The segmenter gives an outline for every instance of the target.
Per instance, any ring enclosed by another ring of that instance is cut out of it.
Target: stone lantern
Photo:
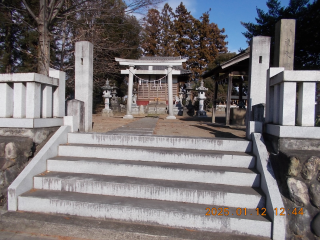
[[[111,91],[112,97],[114,100],[116,97],[118,87],[115,86],[115,83],[112,87],[112,93]]]
[[[199,108],[199,109],[196,115],[196,116],[201,117],[206,117],[206,111],[204,111],[204,100],[206,99],[205,94],[206,90],[207,92],[208,90],[209,89],[204,87],[204,83],[203,80],[201,80],[200,87],[196,88],[196,91],[198,91]]]
[[[112,97],[111,92],[112,88],[109,83],[109,81],[107,78],[106,83],[102,88],[103,92],[103,96],[105,99],[105,107],[102,111],[102,116],[106,116],[108,117],[113,116],[113,111],[109,108],[110,98]]]
[[[187,83],[186,92],[187,97],[186,100],[186,105],[188,105],[188,102],[191,101],[191,93],[192,95],[191,90],[192,90],[191,83],[189,82]]]

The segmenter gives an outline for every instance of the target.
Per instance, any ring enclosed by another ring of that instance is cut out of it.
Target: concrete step
[[[97,175],[93,174],[63,173],[64,172],[45,172],[34,177],[34,188],[38,189],[62,191],[106,195],[160,200],[192,203],[205,204],[213,206],[217,205],[240,208],[260,208],[265,207],[265,198],[259,189],[255,189],[248,187],[208,184],[189,182],[173,181],[149,179],[126,177]]]
[[[220,151],[241,152],[246,152],[248,153],[252,151],[252,142],[243,139],[207,138],[185,137],[163,136],[151,136],[115,135],[100,133],[68,133],[68,142],[76,144],[87,144],[110,145],[132,146],[149,147],[171,148],[182,149],[214,150]]]
[[[73,157],[58,156],[60,157],[51,158],[47,160],[47,171],[79,173],[107,175],[120,176],[155,179],[166,180],[195,182],[219,184],[239,186],[258,187],[260,186],[260,174],[253,169],[229,167],[196,165],[186,164],[168,163],[139,161],[133,161],[95,158]]]
[[[222,213],[229,211],[229,215],[225,216],[211,215],[206,217],[206,213],[211,212],[212,206],[188,203],[181,203],[164,201],[140,199],[131,198],[78,193],[68,192],[37,190],[32,190],[19,196],[19,210],[24,211],[65,214],[88,217],[116,219],[125,221],[152,224],[158,224],[171,227],[180,228],[187,228],[199,230],[215,232],[234,233],[242,235],[246,234],[265,237],[271,237],[271,223],[269,219],[262,216],[258,216],[255,210],[247,209],[244,216],[244,209],[238,210],[238,217],[236,208],[232,208],[226,209],[222,207]],[[219,211],[219,206],[213,206]]]
[[[181,149],[163,148],[151,147],[121,146],[90,145],[82,144],[66,144],[59,146],[59,156],[79,157],[78,156],[90,158],[102,158],[111,157],[114,159],[126,160],[151,161],[174,163],[193,164],[204,165],[224,166],[244,168],[255,168],[255,157],[246,153],[225,152],[219,151],[199,150]]]

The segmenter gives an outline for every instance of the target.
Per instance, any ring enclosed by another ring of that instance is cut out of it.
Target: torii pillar
[[[133,77],[134,65],[129,65],[129,74],[128,87],[127,104],[127,114],[122,118],[127,119],[132,119],[133,117],[132,113],[131,115],[132,99],[133,83]]]

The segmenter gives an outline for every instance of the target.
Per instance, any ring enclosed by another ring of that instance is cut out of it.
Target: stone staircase
[[[216,139],[127,135],[68,133],[68,144],[59,146],[59,156],[47,159],[47,171],[34,177],[34,189],[19,196],[18,201],[18,210],[36,212],[66,214],[89,217],[114,219],[147,224],[159,224],[164,226],[214,232],[222,232],[243,235],[252,235],[271,238],[272,223],[267,216],[257,215],[256,208],[265,208],[265,197],[260,188],[260,175],[255,169],[255,157],[250,154],[252,146],[251,142],[243,140]]]

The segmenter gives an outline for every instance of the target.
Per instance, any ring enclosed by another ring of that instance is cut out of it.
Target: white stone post
[[[26,118],[40,118],[41,98],[41,85],[40,83],[32,82],[27,82],[26,89]]]
[[[14,103],[13,101],[14,106],[14,110],[13,117],[16,118],[25,118],[26,116],[26,87],[25,83],[14,83]]]
[[[296,82],[282,82],[280,85],[280,117],[279,115],[280,121],[280,125],[287,126],[295,126],[295,122],[296,102]]]
[[[49,76],[51,77],[58,78],[59,80],[59,86],[53,88],[53,117],[61,117],[65,116],[65,76],[66,76],[65,72],[53,69],[50,69],[49,72]]]
[[[168,102],[169,116],[166,117],[166,119],[176,119],[176,118],[173,113],[173,92],[172,87],[173,89],[172,82],[172,66],[168,66],[168,71],[167,69],[168,73]]]
[[[43,85],[42,88],[42,118],[52,118],[52,86],[47,85]]]
[[[280,106],[279,108],[280,98],[280,85],[278,84],[276,85],[274,85],[273,98],[273,124],[279,124],[279,112]]]
[[[267,77],[268,77],[267,72],[270,66],[270,47],[271,37],[257,36],[252,38],[250,48],[249,78],[249,92],[247,112],[246,119],[246,135],[248,139],[251,139],[251,132],[259,132],[255,129],[251,129],[250,130],[251,126],[255,126],[259,125],[259,127],[254,127],[257,129],[262,129],[262,122],[250,123],[250,121],[254,121],[252,111],[252,107],[259,104],[266,105],[266,99]],[[263,114],[265,118],[265,109]]]
[[[129,65],[129,75],[128,86],[127,103],[127,113],[123,118],[127,119],[131,119],[134,117],[131,114],[132,99],[133,83],[133,77],[134,65]]]
[[[75,51],[75,99],[79,100],[84,102],[85,108],[85,112],[84,116],[85,122],[85,132],[88,132],[92,130],[92,115],[93,93],[93,44],[87,41],[76,42]]]
[[[315,112],[315,103],[316,83],[314,82],[303,82],[299,84],[298,108],[297,123],[297,124],[301,126],[314,126]]]
[[[9,83],[0,83],[0,117],[5,118],[9,118],[13,116],[13,90]]]

